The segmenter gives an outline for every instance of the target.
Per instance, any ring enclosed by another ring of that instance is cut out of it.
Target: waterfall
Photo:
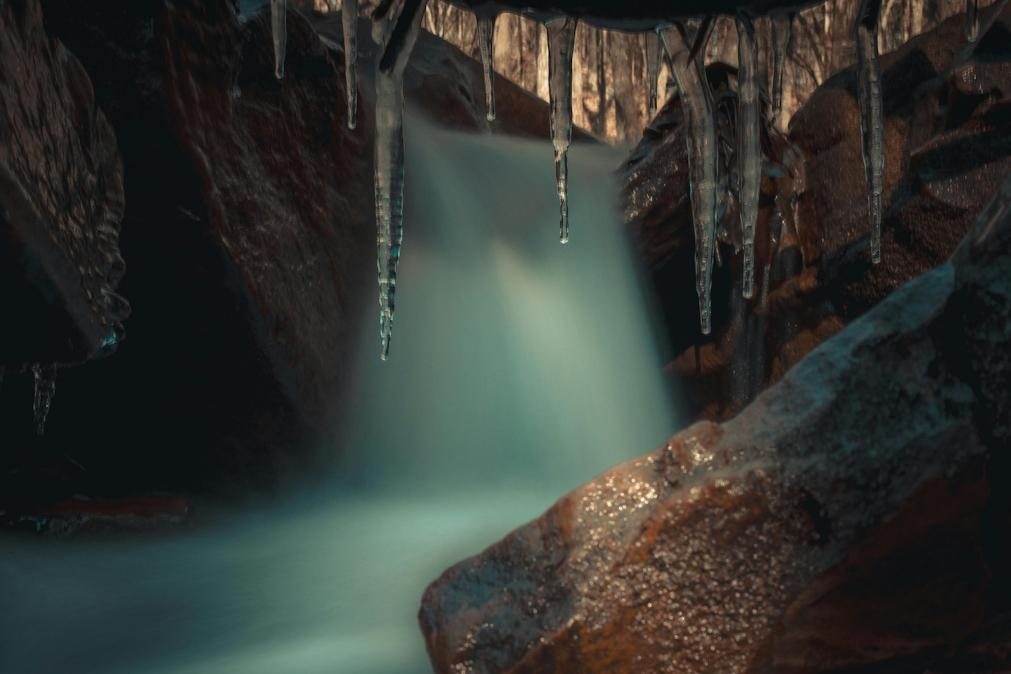
[[[562,494],[610,466],[660,445],[678,425],[645,299],[617,211],[612,171],[622,157],[610,147],[572,146],[570,218],[579,234],[559,247],[555,227],[558,211],[547,142],[451,133],[408,118],[405,254],[401,264],[396,344],[387,362],[376,359],[372,320],[363,321],[342,446],[332,448],[334,477],[315,493],[238,514],[204,515],[214,523],[159,536],[58,542],[19,538],[0,541],[0,671],[36,674],[73,671],[77,674],[334,674],[419,674],[430,670],[415,616],[423,588],[449,565],[484,548],[545,509]]]

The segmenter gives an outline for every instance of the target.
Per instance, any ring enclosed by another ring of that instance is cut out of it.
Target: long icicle
[[[663,29],[660,34],[669,58],[678,87],[686,122],[687,131],[685,135],[688,152],[690,187],[695,243],[695,259],[696,287],[699,299],[701,333],[709,334],[711,330],[711,282],[715,247],[717,216],[718,151],[712,94],[700,59],[690,59],[691,47],[680,25]]]
[[[966,0],[965,7],[965,33],[969,42],[974,43],[979,39],[980,23],[978,5],[978,0]]]
[[[784,104],[783,96],[784,88],[784,73],[792,35],[792,18],[788,13],[777,12],[772,15],[771,22],[773,42],[773,95],[772,118],[774,124],[778,128]]]
[[[275,62],[275,78],[280,79],[284,78],[286,57],[287,39],[286,19],[287,9],[287,0],[271,0],[271,23]]]
[[[347,127],[352,130],[356,128],[357,124],[358,94],[357,62],[357,40],[358,0],[342,0],[342,22],[344,55],[347,113]]]
[[[651,118],[657,111],[658,107],[659,79],[661,67],[661,50],[660,39],[654,30],[646,33],[646,47],[647,73],[649,92],[649,105],[648,112]]]
[[[754,290],[754,245],[762,171],[762,159],[760,129],[759,90],[757,68],[758,52],[753,20],[748,16],[742,13],[737,15],[738,50],[739,66],[738,70],[737,149],[740,180],[739,205],[744,257],[742,293],[745,298],[752,298]]]
[[[404,107],[403,74],[417,38],[424,11],[424,0],[421,7],[409,17],[409,24],[400,30],[399,37],[402,41],[391,57],[388,69],[384,69],[381,60],[376,70],[376,135],[374,147],[375,161],[375,196],[377,227],[377,263],[380,311],[380,356],[384,361],[389,354],[395,303],[397,269],[403,240],[404,145],[403,128]],[[395,34],[398,17],[387,15],[374,28],[374,36],[379,35],[380,51],[384,52]]]
[[[494,37],[496,13],[478,12],[477,19],[478,43],[482,62],[486,103],[486,117],[488,121],[494,121],[496,117],[495,102],[494,79]]]
[[[564,245],[569,239],[567,180],[567,152],[572,136],[572,60],[577,19],[568,17],[554,18],[546,22],[549,57],[549,93],[551,113],[551,136],[555,154],[556,185],[560,203],[560,240]]]
[[[862,146],[868,194],[868,210],[871,226],[870,245],[872,262],[876,264],[881,258],[882,197],[884,188],[884,119],[882,97],[881,74],[877,44],[878,22],[882,0],[863,0],[855,24],[856,42],[858,53],[858,95],[861,113]]]

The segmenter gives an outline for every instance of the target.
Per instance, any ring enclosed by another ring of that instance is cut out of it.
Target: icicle
[[[494,121],[496,117],[494,83],[494,70],[493,66],[494,56],[494,36],[496,15],[489,13],[480,13],[477,18],[478,40],[483,69],[486,104],[486,117],[488,121]]]
[[[374,147],[375,159],[375,199],[377,215],[377,262],[380,310],[380,334],[381,358],[385,360],[389,353],[395,302],[396,278],[403,237],[404,146],[403,131],[404,98],[403,93],[403,74],[417,37],[424,11],[423,2],[420,10],[411,15],[401,44],[392,59],[388,70],[384,70],[381,61],[376,70],[376,135]],[[396,31],[394,20],[388,16],[373,28],[373,36],[380,35],[381,47],[386,47]]]
[[[649,106],[648,111],[650,116],[654,115],[658,108],[659,79],[661,67],[661,48],[659,35],[654,31],[646,33],[646,46],[647,74],[649,90]]]
[[[865,172],[868,190],[868,211],[871,224],[870,246],[872,262],[879,263],[881,255],[882,198],[884,175],[884,127],[880,67],[877,44],[878,18],[882,0],[863,0],[855,26],[859,74],[858,95],[861,112],[862,141]]]
[[[273,42],[275,59],[275,75],[278,80],[284,78],[287,40],[286,20],[287,8],[287,0],[271,0],[271,21]]]
[[[38,436],[44,435],[46,422],[55,393],[56,375],[56,368],[53,364],[44,365],[37,363],[32,368],[34,376],[34,390],[33,413]]]
[[[763,270],[763,286],[759,303],[761,314],[766,314],[768,310],[768,293],[771,282],[771,270],[775,265],[778,257],[780,244],[785,228],[785,220],[782,213],[777,204],[768,224],[769,244],[769,251],[767,260]]]
[[[739,13],[737,21],[739,69],[738,74],[737,152],[740,179],[739,206],[744,254],[742,293],[747,299],[753,297],[754,273],[754,244],[762,170],[762,161],[760,129],[759,91],[757,69],[757,45],[753,23],[750,17]]]
[[[676,26],[664,29],[660,34],[669,58],[678,87],[686,122],[687,131],[685,135],[688,152],[690,186],[695,242],[695,259],[696,285],[699,299],[701,331],[704,335],[711,331],[711,283],[716,234],[718,167],[718,151],[712,94],[700,59],[690,59],[690,46],[681,28]]]
[[[965,9],[965,33],[969,42],[974,43],[979,39],[980,25],[978,7],[978,0],[966,0]]]
[[[577,19],[565,17],[546,21],[549,57],[549,93],[551,112],[551,136],[555,154],[556,182],[560,203],[560,241],[564,244],[568,242],[569,236],[567,193],[567,152],[572,136],[572,60]]]
[[[357,38],[358,0],[342,0],[342,21],[346,92],[347,114],[347,127],[352,130],[356,128],[357,122],[358,93],[357,70]]]
[[[778,126],[783,108],[784,72],[792,34],[792,18],[789,14],[778,12],[772,15],[773,52],[773,95],[772,118],[774,123]]]

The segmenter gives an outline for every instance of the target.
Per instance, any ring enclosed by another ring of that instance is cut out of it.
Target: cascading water
[[[325,493],[169,536],[52,544],[33,539],[0,539],[0,671],[24,674],[63,672],[78,674],[419,674],[430,670],[415,616],[423,588],[450,564],[478,551],[548,507],[558,496],[615,463],[660,445],[676,425],[644,302],[614,202],[611,170],[621,155],[611,148],[572,146],[571,215],[581,234],[563,248],[550,233],[558,211],[545,142],[451,134],[407,119],[411,150],[407,159],[410,254],[401,265],[404,301],[396,319],[405,337],[384,364],[375,357],[373,321],[363,319],[342,460]]]

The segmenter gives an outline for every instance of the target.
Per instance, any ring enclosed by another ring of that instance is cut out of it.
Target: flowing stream
[[[214,519],[216,523],[156,536],[55,541],[0,536],[0,671],[21,674],[411,674],[431,671],[414,615],[425,586],[448,566],[486,547],[551,505],[559,496],[612,465],[655,448],[678,426],[674,404],[661,376],[662,361],[644,293],[617,215],[611,171],[622,156],[611,148],[574,145],[570,151],[570,243],[558,244],[558,202],[552,181],[551,143],[449,133],[409,118],[405,238],[397,291],[398,306],[390,360],[379,362],[374,320],[363,321],[345,440],[333,453],[333,477],[311,493]]]

